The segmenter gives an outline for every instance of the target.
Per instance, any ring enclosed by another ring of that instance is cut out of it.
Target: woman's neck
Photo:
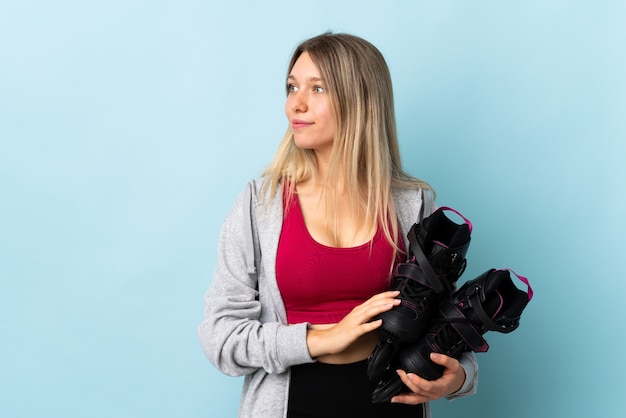
[[[343,179],[343,171],[341,166],[337,167],[332,178],[329,176],[330,170],[330,153],[322,153],[317,151],[315,152],[316,158],[316,169],[313,184],[309,184],[310,187],[319,188],[319,190],[333,190],[337,197],[344,196],[346,193],[346,182],[344,177]]]

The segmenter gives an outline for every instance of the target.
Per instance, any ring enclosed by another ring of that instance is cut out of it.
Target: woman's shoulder
[[[434,202],[435,199],[434,192],[430,187],[417,185],[413,186],[400,186],[392,187],[392,196],[396,204],[407,204],[412,205],[416,203],[420,204],[423,202]]]
[[[392,188],[392,194],[396,211],[400,219],[412,220],[413,222],[422,217],[427,216],[436,209],[435,198],[432,188],[416,186],[418,187],[396,187]]]
[[[270,216],[279,219],[282,212],[282,195],[282,183],[272,187],[271,180],[266,177],[257,177],[249,180],[244,195],[244,199],[250,206],[252,211],[257,217],[262,216]]]
[[[251,178],[248,182],[248,187],[252,192],[255,196],[259,196],[276,197],[279,191],[282,191],[282,185],[279,181],[277,184],[272,184],[272,180],[266,176],[265,176]]]
[[[264,177],[250,178],[241,188],[230,209],[229,217],[247,217],[268,205],[275,205],[274,199],[264,199],[262,194],[266,193],[267,179]]]

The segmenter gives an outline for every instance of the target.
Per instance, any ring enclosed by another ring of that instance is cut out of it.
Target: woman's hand
[[[329,354],[334,354],[341,353],[360,337],[378,328],[382,325],[382,320],[371,321],[371,319],[383,312],[390,310],[399,304],[400,300],[394,298],[399,295],[399,291],[388,291],[375,295],[356,307],[338,323],[330,327],[319,329],[313,328],[308,330],[307,335],[307,344],[311,357],[317,357]]]
[[[398,370],[397,372],[403,382],[411,391],[410,393],[403,393],[393,397],[390,402],[394,403],[417,404],[435,400],[453,393],[459,390],[462,386],[466,378],[465,373],[458,360],[442,354],[432,353],[431,360],[435,363],[445,367],[443,374],[439,379],[432,381],[426,380],[412,373],[407,374],[402,370]]]

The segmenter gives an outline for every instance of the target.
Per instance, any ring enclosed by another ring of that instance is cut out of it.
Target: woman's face
[[[318,153],[330,153],[332,146],[335,130],[335,123],[325,83],[318,69],[306,51],[296,61],[288,77],[288,94],[285,109],[286,114],[294,133],[295,144],[301,148],[314,150]]]

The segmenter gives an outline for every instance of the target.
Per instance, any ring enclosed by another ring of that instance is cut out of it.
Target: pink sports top
[[[306,228],[298,198],[295,194],[289,203],[284,203],[285,215],[279,242],[276,261],[276,278],[286,309],[288,323],[292,324],[306,322],[314,324],[337,323],[355,307],[374,295],[390,288],[390,263],[394,253],[393,248],[384,237],[382,230],[378,228],[371,242],[356,247],[346,248],[338,248],[326,246],[315,241]],[[394,264],[402,261],[404,254],[398,253]],[[398,239],[400,250],[405,251],[403,239]],[[288,198],[285,191],[284,201]]]

